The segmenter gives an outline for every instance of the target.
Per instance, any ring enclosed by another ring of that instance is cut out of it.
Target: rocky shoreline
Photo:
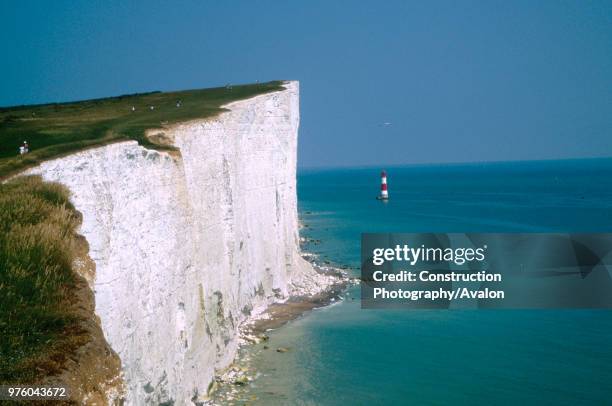
[[[303,252],[302,257],[310,263],[316,272],[308,286],[298,285],[293,288],[288,299],[271,305],[262,313],[252,317],[240,327],[240,336],[239,340],[241,349],[233,364],[221,374],[216,377],[209,387],[209,400],[206,405],[223,405],[242,404],[256,399],[245,399],[245,387],[257,379],[260,373],[251,367],[252,360],[248,350],[252,345],[264,343],[262,349],[283,353],[291,350],[284,347],[276,347],[268,342],[269,338],[267,332],[276,329],[314,309],[327,306],[344,299],[343,294],[350,285],[356,281],[344,270],[327,264],[321,265],[316,254]]]
[[[315,262],[316,257],[312,254],[304,254],[303,257],[310,261],[318,276],[314,282],[315,287],[303,288],[298,287],[293,290],[288,300],[271,304],[264,313],[251,319],[241,327],[241,339],[249,343],[256,343],[261,341],[261,337],[265,332],[279,327],[310,310],[328,305],[342,299],[341,294],[351,282],[347,273],[338,268],[330,266],[321,266]]]

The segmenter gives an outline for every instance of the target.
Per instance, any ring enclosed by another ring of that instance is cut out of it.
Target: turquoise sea
[[[612,310],[361,310],[359,300],[359,287],[352,287],[345,300],[326,308],[316,310],[271,333],[268,351],[257,345],[250,352],[260,376],[248,389],[251,403],[266,405],[474,405],[478,404],[527,405],[612,404]],[[366,168],[301,171],[298,176],[298,194],[301,217],[306,226],[301,235],[322,241],[304,248],[335,264],[354,267],[351,272],[358,275],[360,232],[529,232],[548,231],[581,232],[612,232],[612,159],[429,166],[387,167],[390,198],[388,203],[377,201],[380,168]],[[291,348],[286,354],[272,351],[278,346]]]

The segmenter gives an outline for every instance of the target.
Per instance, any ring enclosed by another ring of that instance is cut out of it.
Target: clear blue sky
[[[196,88],[277,79],[296,79],[301,81],[302,123],[300,137],[300,166],[331,166],[567,158],[612,156],[612,2],[568,1],[382,1],[281,1],[139,1],[0,1],[0,42],[2,53],[0,68],[0,106],[72,100],[146,91]]]

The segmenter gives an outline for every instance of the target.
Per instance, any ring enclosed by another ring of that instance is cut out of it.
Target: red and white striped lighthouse
[[[381,200],[388,200],[388,196],[387,181],[387,176],[386,171],[383,170],[381,173],[381,190],[379,198]]]

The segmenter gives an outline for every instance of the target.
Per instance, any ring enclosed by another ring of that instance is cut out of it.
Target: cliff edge
[[[169,140],[179,153],[148,150],[131,140],[84,151],[43,163],[27,173],[41,175],[45,180],[61,182],[71,190],[73,204],[84,215],[80,232],[89,242],[89,255],[95,263],[96,274],[91,286],[95,294],[95,308],[107,341],[120,357],[128,404],[164,403],[189,404],[203,399],[216,372],[232,363],[238,344],[238,326],[250,316],[262,311],[271,303],[284,299],[295,289],[313,284],[316,278],[310,265],[300,257],[299,248],[296,187],[296,167],[299,118],[299,82],[286,82],[284,90],[261,95],[224,106],[229,110],[215,117],[176,125],[157,132],[157,136]]]

